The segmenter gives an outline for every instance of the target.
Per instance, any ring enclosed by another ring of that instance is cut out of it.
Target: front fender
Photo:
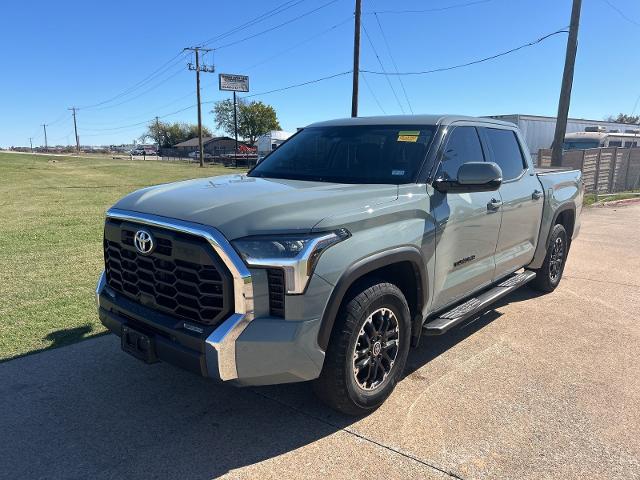
[[[421,312],[427,300],[428,291],[427,287],[428,283],[427,272],[423,257],[419,249],[411,245],[406,245],[378,252],[356,261],[349,265],[344,271],[335,285],[323,314],[318,334],[318,345],[325,351],[327,347],[338,311],[347,292],[352,285],[365,275],[381,268],[408,261],[412,266],[416,277],[417,299],[418,303],[416,311]]]

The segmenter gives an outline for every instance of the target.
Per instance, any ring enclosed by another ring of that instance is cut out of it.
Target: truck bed
[[[559,173],[571,171],[571,168],[567,167],[536,167],[535,170],[536,174],[541,175],[543,175],[555,173]]]

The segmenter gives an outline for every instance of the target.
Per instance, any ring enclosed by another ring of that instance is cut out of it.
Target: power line
[[[316,83],[350,74],[351,70],[331,75],[275,89],[244,96],[242,97],[245,98],[254,97],[287,90]],[[149,124],[154,121],[155,117],[144,121],[132,124],[115,127],[106,128],[101,130],[95,129],[84,129],[87,130],[101,132],[108,132],[121,133],[115,130],[123,130]],[[196,107],[198,103],[187,106],[163,115],[158,116],[157,118],[161,119],[178,114]],[[201,105],[213,104],[218,100],[202,101]],[[93,134],[87,134],[83,136],[99,136],[104,133],[95,133]]]
[[[210,38],[199,44],[204,45],[208,45],[214,42],[219,41],[252,26],[262,22],[275,15],[279,14],[307,0],[299,0],[292,4],[291,4],[293,0],[288,0],[277,7],[262,14],[250,20],[223,33]]]
[[[312,80],[275,89],[244,96],[241,98],[246,98],[264,95],[287,90],[320,82],[326,80],[346,75],[351,73],[350,69],[349,71],[342,72]],[[119,130],[148,124],[155,119],[150,119],[140,122],[132,124],[102,129],[83,129],[86,130],[95,131],[99,132]],[[178,114],[196,107],[198,103],[195,103],[166,114],[158,116],[157,118],[161,119]],[[217,100],[201,101],[201,105],[214,104]],[[97,136],[100,134],[92,134],[86,136]]]
[[[552,37],[561,33],[568,33],[567,29],[561,29],[543,36],[534,41],[530,42],[500,53],[461,64],[446,67],[442,67],[423,71],[389,73],[384,71],[362,70],[364,72],[379,75],[396,76],[421,75],[457,69],[485,62],[513,53],[522,49],[530,47],[540,43],[551,37]]]
[[[159,67],[150,74],[138,82],[112,97],[96,103],[81,107],[83,110],[92,109],[106,104],[116,100],[133,92],[148,83],[152,80],[166,72],[182,60],[180,57],[184,56],[184,52],[181,51]]]
[[[229,43],[221,45],[215,48],[217,50],[223,49],[246,41],[252,39],[280,28],[301,19],[314,13],[332,4],[337,2],[339,0],[332,0],[324,4],[311,10],[297,16],[284,22],[271,27],[267,29],[248,36],[238,40],[233,41]]]
[[[282,55],[289,52],[294,50],[327,33],[351,21],[351,15],[342,21],[322,31],[318,32],[310,37],[288,48],[270,56],[262,60],[242,69],[244,71],[250,70]]]
[[[171,80],[184,71],[181,66],[179,70],[175,71],[173,74],[150,87],[134,96],[112,105],[106,105],[92,109],[95,111],[99,111],[107,109],[115,108],[117,107],[135,100],[147,94],[164,84]]]
[[[124,130],[132,128],[139,126],[148,125],[155,120],[155,118],[161,119],[178,114],[190,109],[195,108],[198,104],[192,104],[169,113],[145,120],[137,123],[101,129],[89,129],[83,128],[83,132],[85,130],[97,132],[101,133],[87,134],[82,136],[99,136],[103,134],[103,132],[112,132],[118,130]],[[215,103],[215,101],[206,101],[201,104],[206,104]],[[119,131],[114,133],[120,133]]]
[[[146,118],[150,118],[151,116],[160,112],[166,108],[173,105],[186,98],[192,96],[196,94],[195,89],[191,92],[174,99],[170,102],[158,107],[140,114],[133,117],[129,117],[126,119],[122,119],[122,121],[134,121],[138,119]],[[109,128],[114,124],[110,123],[96,124],[88,123],[84,123],[85,126],[94,127],[93,130],[100,130],[105,128]],[[209,87],[205,84],[200,90],[204,90]]]
[[[372,87],[371,86],[368,81],[365,74],[361,72],[361,75],[364,81],[364,82],[372,96],[374,100],[384,115],[386,115],[386,111],[385,110],[382,106]]]
[[[243,96],[242,98],[249,98],[287,90],[316,83],[330,79],[346,75],[352,73],[352,70],[346,71],[327,76],[312,80],[280,88],[248,95]],[[202,102],[205,103],[214,103],[212,102]]]
[[[376,20],[386,47],[388,53],[396,73],[400,72],[399,71],[398,67],[395,61],[389,44],[377,14],[374,14]],[[404,96],[410,111],[412,114],[414,113],[403,81],[399,75],[398,79],[404,94]]]
[[[474,1],[458,4],[442,7],[431,8],[427,9],[409,10],[383,10],[377,11],[365,12],[365,14],[393,14],[414,13],[418,13],[437,12],[444,11],[471,6],[479,4],[489,3],[494,0],[477,0]]]
[[[610,7],[620,15],[623,19],[632,24],[636,26],[640,27],[640,22],[637,21],[631,18],[623,12],[620,8],[616,6],[608,0],[601,0]]]
[[[374,55],[375,55],[382,70],[382,73],[385,74],[388,84],[399,106],[402,113],[403,113],[404,115],[405,111],[399,99],[391,81],[377,52],[370,36],[364,24],[362,26],[366,36],[373,51]]]
[[[65,135],[51,139],[51,141],[55,142],[60,140],[64,138],[67,138],[73,134],[73,131],[71,131]]]
[[[48,126],[52,126],[55,125],[68,118],[69,115],[68,112],[66,112],[60,116],[55,120],[47,124]]]
[[[131,124],[114,127],[102,128],[88,128],[84,127],[80,130],[85,131],[92,131],[101,132],[119,130],[142,125],[148,124],[148,120],[145,120],[140,122]]]

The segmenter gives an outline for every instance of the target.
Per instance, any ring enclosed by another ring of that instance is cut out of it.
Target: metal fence
[[[562,166],[582,170],[586,193],[610,193],[636,189],[640,187],[640,148],[623,148],[613,147],[611,148],[600,148],[581,150],[571,150],[563,152]],[[538,155],[538,167],[551,167],[551,149],[540,149]]]
[[[232,149],[216,149],[213,151],[204,150],[204,159],[205,163],[223,165],[227,167],[235,167],[250,168],[256,165],[259,156],[255,153],[237,153]],[[192,162],[199,162],[199,155],[189,156],[189,152],[182,149],[168,148],[161,148],[159,153],[162,159],[171,160],[182,160]]]

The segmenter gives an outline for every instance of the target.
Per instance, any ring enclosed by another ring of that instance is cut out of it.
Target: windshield
[[[600,140],[565,140],[563,144],[563,150],[583,149],[600,148]]]
[[[249,173],[249,177],[279,178],[341,183],[392,184],[410,183],[414,181],[425,158],[436,127],[411,125],[407,126],[384,126],[369,125],[365,126],[334,126],[305,128],[270,154]]]

